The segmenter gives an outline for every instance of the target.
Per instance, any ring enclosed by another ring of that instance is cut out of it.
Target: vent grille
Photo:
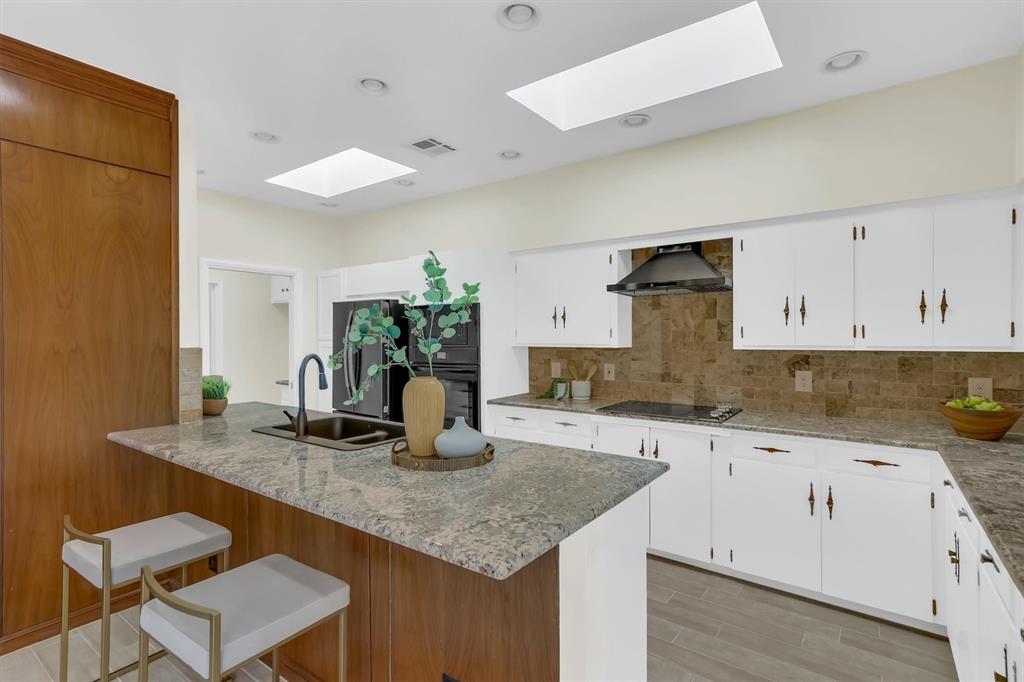
[[[410,146],[419,151],[429,156],[434,157],[456,151],[454,147],[438,140],[434,138],[427,138],[411,143]]]

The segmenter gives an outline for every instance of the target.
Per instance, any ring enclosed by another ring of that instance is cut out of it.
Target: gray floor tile
[[[0,680],[15,682],[51,682],[52,679],[34,652],[29,648],[24,648],[0,657]]]

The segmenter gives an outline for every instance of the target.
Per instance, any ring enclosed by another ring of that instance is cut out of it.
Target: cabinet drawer
[[[732,451],[732,456],[737,458],[752,459],[760,461],[775,461],[783,464],[810,467],[816,467],[816,452],[821,446],[811,440],[796,439],[766,434],[746,435],[748,434],[733,436]]]
[[[491,406],[494,427],[507,426],[518,428],[540,429],[540,417],[539,410],[526,409],[501,406]]]
[[[589,418],[576,413],[562,413],[549,411],[540,415],[540,428],[546,431],[557,434],[584,436],[588,438],[593,435],[593,423]]]
[[[880,446],[841,444],[826,444],[823,449],[822,465],[825,470],[887,479],[929,483],[931,478],[932,457],[929,452]]]

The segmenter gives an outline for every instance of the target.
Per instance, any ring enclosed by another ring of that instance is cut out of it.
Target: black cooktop
[[[732,405],[708,406],[633,400],[617,403],[601,408],[597,408],[595,412],[636,416],[645,416],[676,419],[687,421],[710,422],[722,423],[742,411]]]

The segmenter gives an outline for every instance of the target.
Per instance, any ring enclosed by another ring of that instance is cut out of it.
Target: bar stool
[[[60,655],[60,682],[66,682],[68,669],[69,605],[69,569],[73,570],[102,592],[101,644],[100,649],[100,682],[105,682],[135,669],[139,663],[135,662],[110,672],[110,602],[112,590],[139,581],[143,564],[159,572],[180,568],[182,587],[187,583],[187,565],[223,553],[223,571],[228,568],[231,533],[226,528],[189,513],[182,512],[92,535],[74,528],[68,515],[64,516],[64,542],[62,548],[62,597]],[[154,660],[165,653],[152,654]]]
[[[248,662],[268,653],[272,654],[272,680],[279,681],[278,647],[335,616],[339,616],[339,680],[345,680],[345,628],[351,588],[344,581],[314,569],[281,554],[275,554],[254,561],[172,593],[161,587],[149,565],[142,568],[143,605],[140,615],[140,649],[139,682],[148,681],[148,663],[146,654],[151,637],[208,681],[218,682]]]

